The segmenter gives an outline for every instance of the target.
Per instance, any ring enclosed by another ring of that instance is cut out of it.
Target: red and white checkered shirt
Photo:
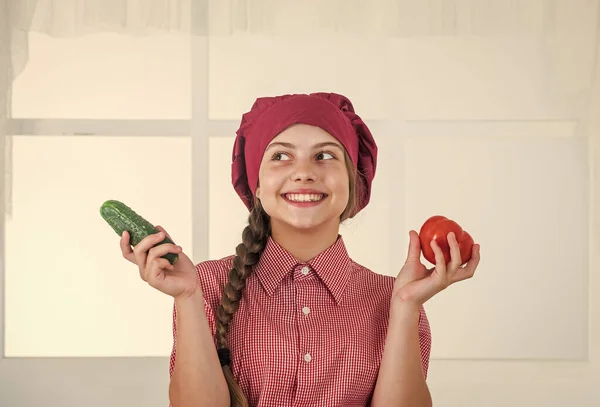
[[[394,277],[377,274],[356,263],[349,257],[341,235],[334,244],[308,263],[297,262],[294,257],[270,238],[261,257],[252,274],[248,277],[240,305],[229,326],[228,343],[230,349],[233,374],[252,407],[298,407],[369,406],[374,389],[385,344],[391,295],[394,282]],[[218,260],[207,261],[196,265],[204,297],[209,324],[214,336],[217,310],[233,259],[233,256]],[[421,308],[418,328],[423,371],[427,374],[431,345],[431,334],[425,310]],[[174,342],[169,371],[172,375],[176,356]],[[174,309],[173,334],[176,334],[176,309]]]

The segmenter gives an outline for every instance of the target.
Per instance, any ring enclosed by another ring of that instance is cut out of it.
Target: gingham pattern
[[[390,299],[394,281],[393,277],[377,274],[352,261],[340,236],[335,244],[308,263],[298,263],[286,250],[270,239],[252,275],[248,278],[246,288],[239,307],[229,327],[228,343],[230,347],[233,373],[252,407],[301,407],[368,406],[375,386],[386,337]],[[215,315],[233,258],[233,256],[218,260],[207,261],[196,265],[205,299],[205,307],[213,337],[215,330]],[[423,370],[427,376],[431,344],[430,328],[425,312],[421,307],[418,329]],[[174,341],[170,367],[172,374],[176,356]],[[176,334],[176,309],[173,311],[173,334]]]

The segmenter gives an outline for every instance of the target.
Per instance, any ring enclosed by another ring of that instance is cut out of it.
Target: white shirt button
[[[307,363],[311,361],[312,359],[311,355],[307,353],[307,354],[304,355],[304,359]]]
[[[306,315],[308,315],[310,312],[310,308],[308,307],[303,307],[302,312]]]
[[[308,275],[309,273],[309,268],[306,266],[305,265],[302,269],[302,274],[304,275]]]

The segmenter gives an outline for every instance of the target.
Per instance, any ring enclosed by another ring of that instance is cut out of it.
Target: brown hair
[[[227,334],[229,324],[239,306],[246,280],[252,272],[254,265],[258,263],[261,254],[264,249],[271,232],[270,223],[270,218],[262,207],[260,200],[255,199],[255,204],[248,217],[248,224],[242,232],[242,242],[236,248],[236,255],[233,260],[233,266],[229,273],[229,280],[224,288],[221,302],[217,311],[216,339],[219,356],[228,359]],[[357,207],[360,192],[364,189],[362,185],[362,178],[357,174],[347,153],[345,153],[345,161],[349,176],[349,198],[348,203],[340,218],[341,222],[351,217]],[[234,379],[229,359],[221,366],[230,392],[231,407],[248,407],[247,401],[241,389]]]

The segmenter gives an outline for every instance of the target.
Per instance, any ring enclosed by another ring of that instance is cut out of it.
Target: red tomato
[[[436,240],[436,242],[441,249],[444,255],[447,264],[451,259],[450,250],[447,238],[448,232],[454,232],[460,248],[462,266],[470,260],[472,253],[472,249],[474,242],[473,238],[454,221],[442,216],[431,216],[422,226],[419,233],[421,248],[425,259],[432,264],[436,264],[435,255],[430,244],[431,240]]]

